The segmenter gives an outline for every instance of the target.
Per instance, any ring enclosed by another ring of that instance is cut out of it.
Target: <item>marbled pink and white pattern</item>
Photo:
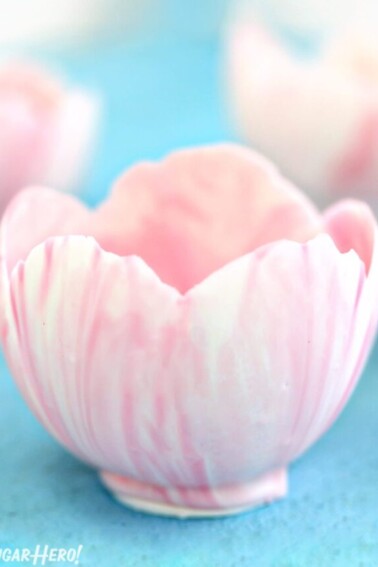
[[[230,22],[227,35],[226,80],[231,113],[238,130],[249,144],[275,161],[286,175],[309,193],[319,204],[326,204],[348,195],[368,200],[378,212],[378,43],[375,29],[361,28],[341,32],[325,45],[316,58],[304,59],[298,57],[277,37],[249,14],[242,13]]]
[[[44,71],[29,64],[13,63],[3,63],[0,67],[0,215],[4,210],[6,205],[16,192],[30,184],[43,183],[66,191],[76,188],[91,152],[98,119],[98,101],[93,95],[78,89],[66,88]]]
[[[376,221],[366,204],[343,200],[322,215],[262,157],[239,146],[223,145],[176,152],[161,163],[143,163],[131,169],[118,181],[109,200],[92,212],[72,197],[39,187],[24,191],[15,198],[5,213],[1,228],[1,341],[11,370],[27,402],[44,426],[71,452],[100,470],[104,481],[121,501],[152,511],[182,515],[223,514],[270,501],[286,494],[286,467],[326,431],[344,407],[360,375],[374,337],[378,316],[378,257]]]

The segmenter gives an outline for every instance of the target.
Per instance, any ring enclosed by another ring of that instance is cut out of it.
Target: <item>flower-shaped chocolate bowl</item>
[[[345,405],[360,375],[376,330],[378,299],[378,264],[375,220],[366,205],[350,201],[339,203],[322,215],[265,160],[247,149],[226,145],[178,152],[159,164],[146,163],[134,167],[119,180],[110,199],[92,213],[72,197],[37,187],[18,194],[5,213],[1,230],[1,261],[2,341],[8,364],[27,402],[44,426],[70,451],[101,471],[101,478],[119,500],[140,509],[179,516],[225,514],[272,501],[286,494],[288,464],[324,433]]]
[[[378,212],[378,43],[375,29],[373,35],[368,30],[346,30],[334,36],[315,58],[300,58],[275,35],[249,15],[235,17],[229,25],[227,39],[227,87],[232,115],[238,129],[246,141],[274,161],[291,180],[310,193],[318,203],[328,203],[341,197],[354,196],[368,200]]]
[[[94,96],[80,89],[67,87],[45,71],[31,64],[8,62],[0,65],[0,214],[16,192],[30,184],[41,183],[53,186],[61,190],[69,190],[76,189],[92,149],[98,118],[98,102]]]

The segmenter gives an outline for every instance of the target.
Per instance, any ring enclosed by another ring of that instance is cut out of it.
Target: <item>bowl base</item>
[[[145,484],[130,478],[104,471],[100,472],[100,479],[117,501],[131,508],[151,514],[183,518],[198,518],[226,516],[240,513],[257,506],[270,503],[285,496],[287,492],[287,470],[283,468],[268,473],[249,483],[237,485],[212,488],[169,488]]]

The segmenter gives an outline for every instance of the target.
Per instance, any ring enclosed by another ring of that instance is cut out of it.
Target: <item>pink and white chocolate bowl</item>
[[[248,13],[235,16],[228,28],[226,43],[226,80],[229,106],[236,129],[250,145],[274,161],[289,178],[310,194],[317,203],[326,204],[345,197],[356,197],[367,200],[378,213],[378,44],[376,30],[371,31],[368,26],[341,31],[323,45],[320,53],[314,58],[301,58],[267,27],[261,24]]]
[[[356,201],[341,201],[321,215],[297,189],[284,180],[270,163],[251,151],[238,146],[223,145],[176,152],[161,163],[143,163],[131,169],[117,183],[108,201],[91,212],[73,197],[39,187],[20,192],[7,209],[1,227],[1,340],[9,366],[25,399],[39,420],[69,451],[98,469],[102,480],[119,501],[142,510],[181,517],[231,514],[280,498],[287,493],[287,467],[329,428],[348,400],[361,373],[376,331],[378,306],[378,268],[377,225],[368,207]]]
[[[40,183],[50,185],[60,190],[71,191],[79,187],[82,175],[92,153],[99,116],[99,102],[96,96],[82,89],[66,86],[48,72],[29,63],[3,62],[0,66],[0,215],[4,210],[6,205],[16,192],[30,184]]]

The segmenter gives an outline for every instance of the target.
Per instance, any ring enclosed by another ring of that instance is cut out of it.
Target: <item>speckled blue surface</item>
[[[241,516],[222,520],[181,521],[145,516],[122,507],[112,500],[100,484],[95,473],[70,456],[49,437],[28,410],[19,395],[2,361],[0,365],[0,546],[23,547],[45,544],[55,547],[83,545],[80,564],[92,567],[376,567],[378,563],[378,347],[348,408],[330,432],[292,467],[290,475],[291,491],[286,500]],[[105,46],[79,53],[53,54],[44,58],[62,68],[70,78],[103,92],[105,113],[103,130],[96,160],[84,191],[86,200],[91,203],[97,202],[107,191],[112,180],[128,165],[143,158],[157,158],[177,147],[234,139],[223,112],[219,84],[219,47],[214,41],[166,40],[142,44]]]

